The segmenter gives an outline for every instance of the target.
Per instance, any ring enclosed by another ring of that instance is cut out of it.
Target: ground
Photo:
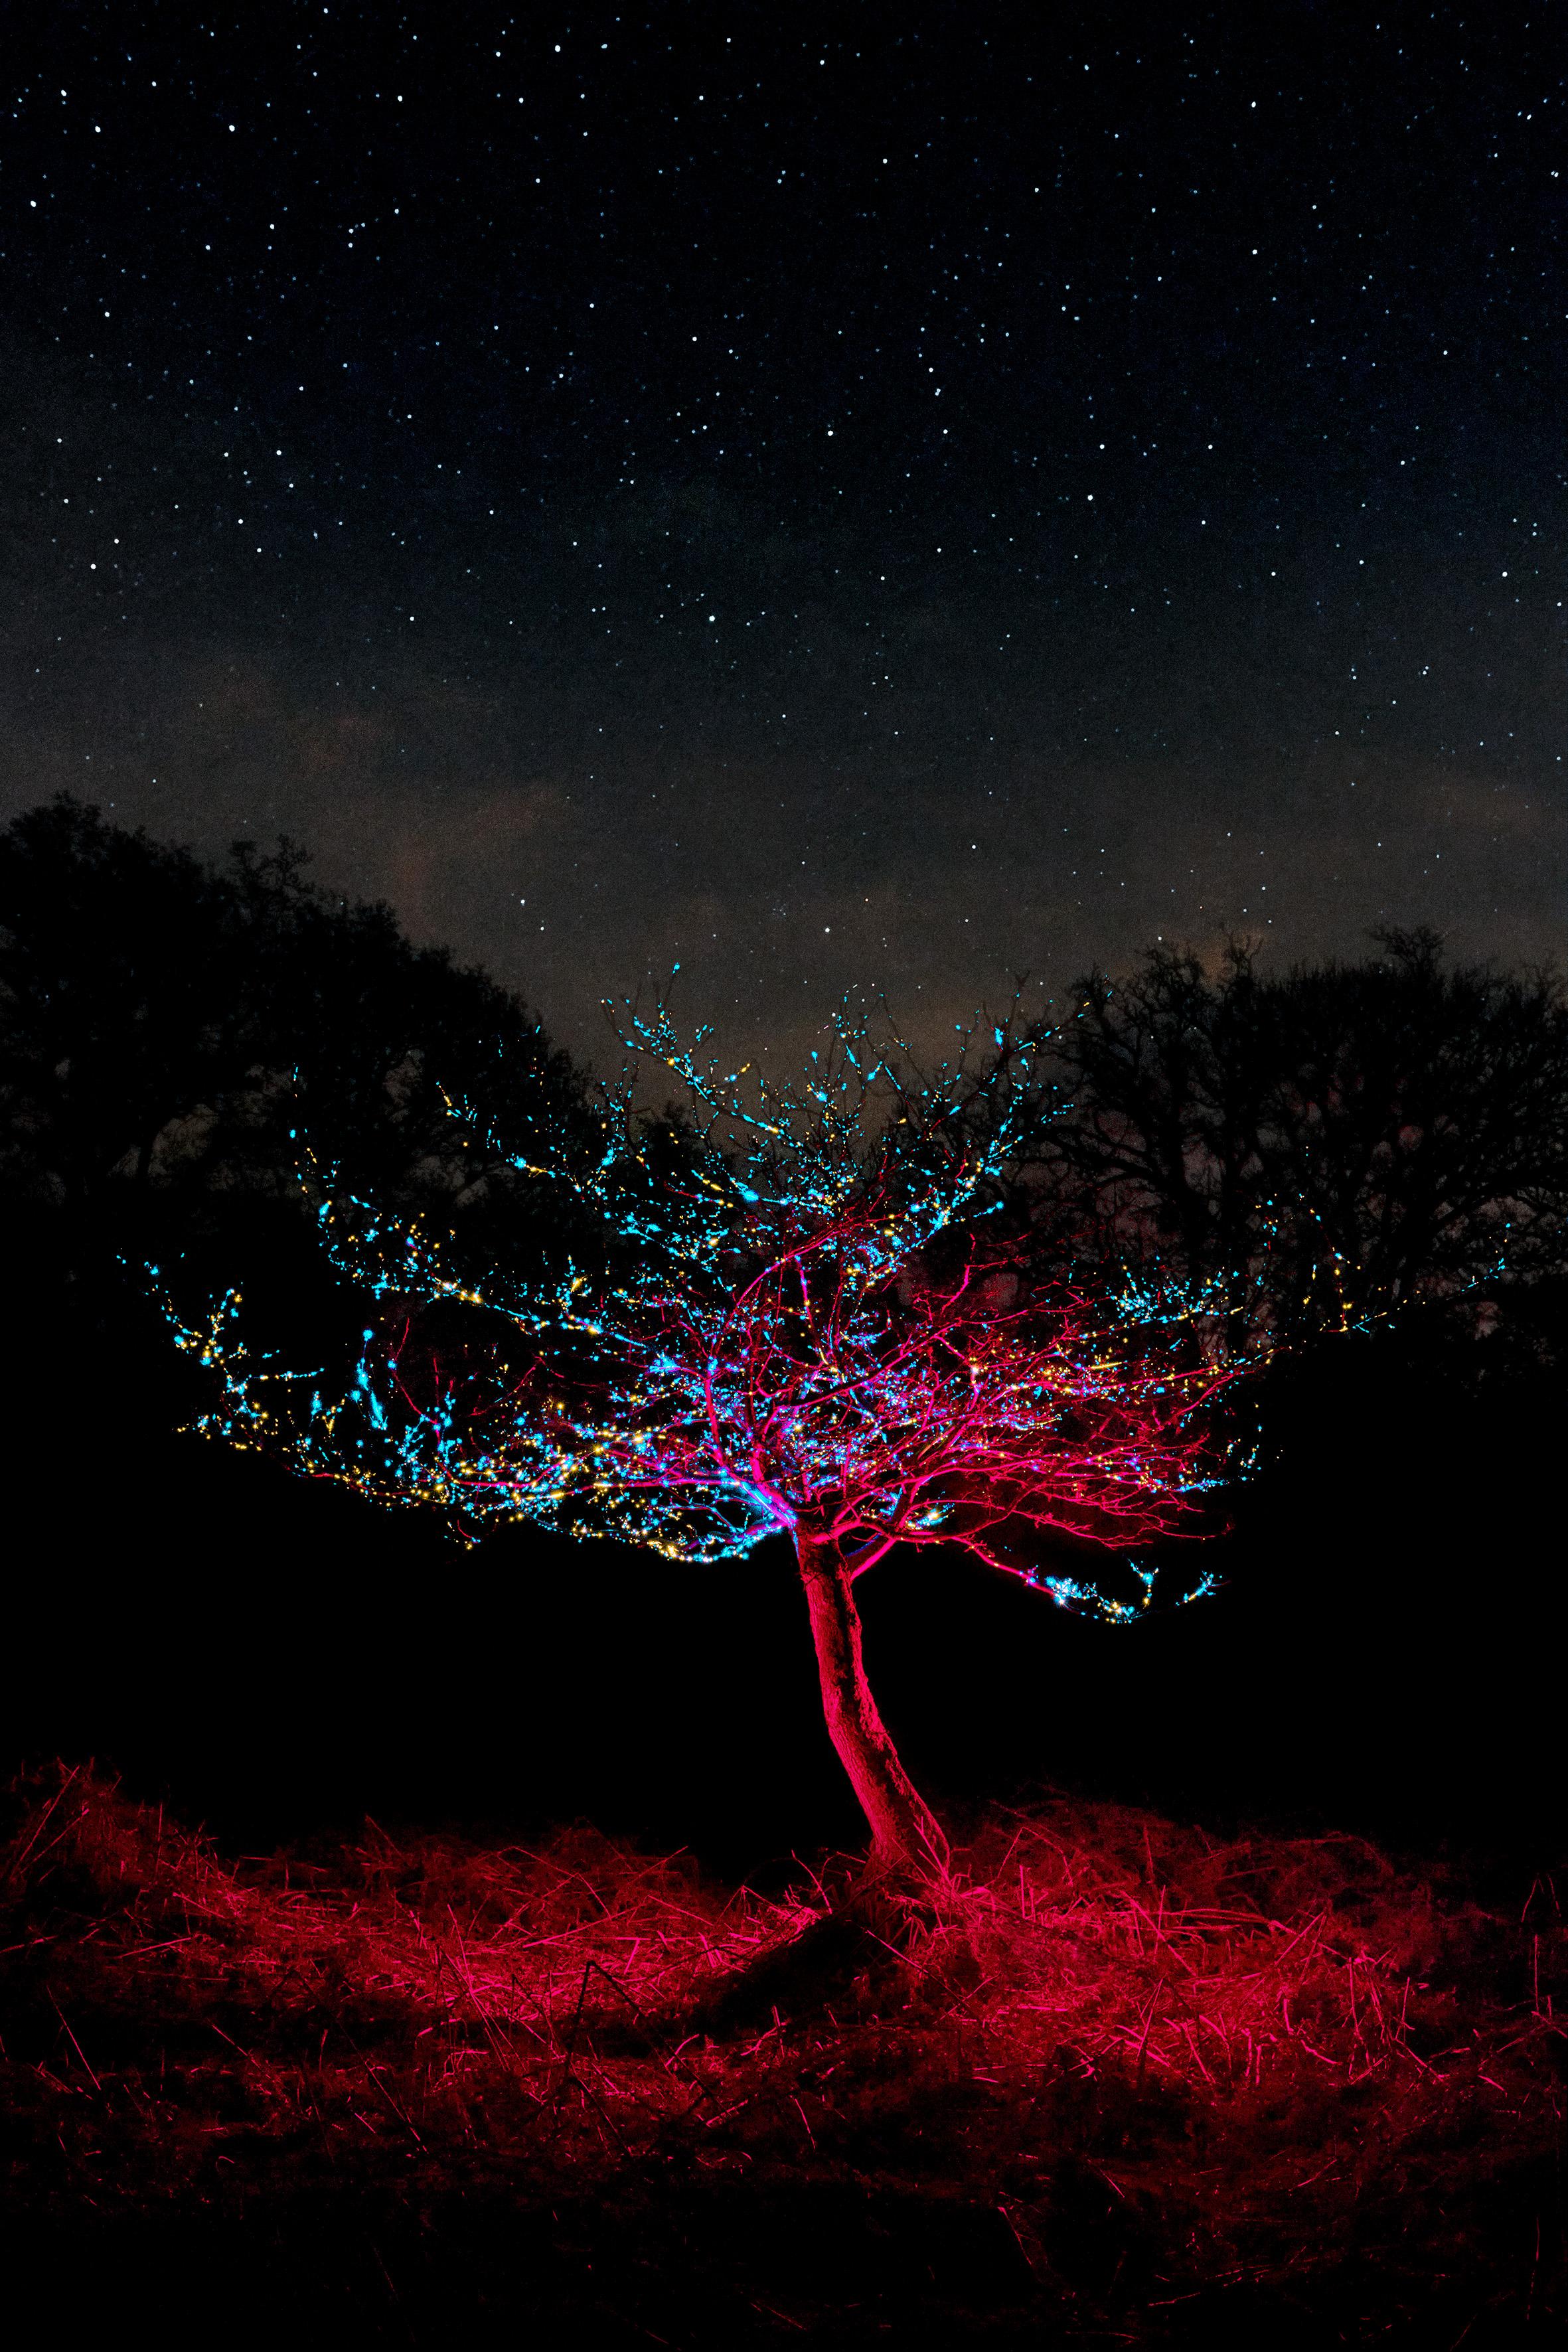
[[[1355,1839],[1215,1838],[1147,1812],[1053,1798],[961,1823],[955,1888],[938,1904],[845,1914],[834,1864],[766,1897],[574,1828],[529,1849],[377,1830],[345,1847],[236,1861],[87,1769],[52,1767],[13,1790],[0,1943],[8,2273],[44,2280],[60,2326],[137,2314],[235,2336],[331,2326],[339,2341],[738,2346],[791,2343],[1436,2345],[1561,2342],[1564,2318],[1563,2129],[1568,1939],[1549,1882],[1505,1915],[1442,1873],[1402,1867]]]

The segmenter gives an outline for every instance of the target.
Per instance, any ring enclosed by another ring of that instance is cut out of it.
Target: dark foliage
[[[3,1175],[11,1194],[70,1210],[156,1190],[202,1196],[286,1191],[298,1159],[289,1130],[308,1132],[316,1152],[342,1165],[347,1181],[456,1201],[473,1181],[461,1141],[443,1110],[442,1091],[493,1100],[502,1076],[513,1125],[580,1109],[580,1078],[518,1001],[480,971],[458,968],[445,950],[412,947],[387,908],[333,898],[307,879],[305,853],[284,839],[271,855],[240,843],[225,870],[108,823],[98,811],[64,798],[19,816],[0,836],[0,1110],[5,1121]]]
[[[0,835],[0,1189],[19,1249],[13,1333],[32,1361],[80,1361],[83,1351],[143,1364],[168,1415],[168,1351],[139,1293],[142,1265],[185,1260],[195,1294],[241,1279],[303,1329],[332,1326],[332,1287],[310,1241],[309,1202],[300,1181],[304,1144],[344,1182],[433,1219],[486,1264],[530,1262],[572,1231],[560,1191],[525,1183],[447,1116],[443,1091],[473,1099],[521,1137],[542,1122],[565,1133],[586,1117],[581,1076],[520,1002],[481,971],[458,968],[444,950],[412,946],[386,907],[335,899],[307,878],[305,854],[285,840],[270,855],[240,844],[221,870],[64,798],[24,814]]]
[[[1041,1163],[1103,1244],[1158,1253],[1195,1278],[1216,1277],[1237,1312],[1248,1312],[1260,1277],[1275,1328],[1290,1339],[1415,1303],[1447,1308],[1450,1324],[1490,1335],[1505,1326],[1525,1357],[1541,1357],[1563,1344],[1563,1217],[1568,1205],[1568,1004],[1555,978],[1448,963],[1433,934],[1386,932],[1368,960],[1260,974],[1247,948],[1234,944],[1216,972],[1190,952],[1157,947],[1127,980],[1095,971],[1076,986],[1077,1011],[1061,1031],[1062,1113],[1042,1129]]]

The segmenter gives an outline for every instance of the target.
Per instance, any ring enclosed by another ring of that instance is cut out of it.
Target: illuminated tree
[[[897,1547],[956,1543],[1067,1606],[1126,1620],[1146,1606],[1153,1575],[1129,1563],[1137,1601],[1108,1598],[1061,1565],[1086,1544],[1121,1549],[1191,1527],[1198,1496],[1222,1466],[1206,1409],[1227,1378],[1205,1345],[1202,1305],[1148,1285],[1110,1295],[1068,1275],[1040,1279],[1024,1231],[1009,1224],[1004,1179],[1030,1104],[1030,1051],[999,1030],[990,1062],[975,1069],[969,1032],[952,1066],[919,1084],[903,1048],[874,1055],[864,1022],[843,1020],[800,1080],[783,1086],[720,1073],[679,1043],[664,1006],[629,1021],[627,1043],[677,1076],[692,1108],[681,1119],[652,1120],[635,1110],[633,1073],[605,1101],[593,1164],[571,1170],[538,1139],[519,1150],[479,1130],[473,1141],[531,1178],[553,1176],[599,1205],[610,1239],[605,1274],[567,1266],[544,1282],[471,1281],[450,1269],[426,1234],[356,1199],[327,1196],[318,1213],[334,1262],[377,1302],[343,1392],[249,1350],[233,1294],[178,1338],[220,1377],[222,1402],[197,1425],[390,1503],[435,1504],[468,1532],[490,1518],[527,1519],[579,1536],[621,1536],[682,1562],[732,1559],[774,1535],[794,1544],[809,1608],[827,1727],[870,1825],[878,1863],[930,1876],[947,1865],[943,1834],[899,1759],[865,1675],[854,1582]]]

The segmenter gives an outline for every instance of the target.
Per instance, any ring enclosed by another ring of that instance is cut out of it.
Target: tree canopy
[[[16,1212],[47,1217],[68,1255],[158,1228],[185,1232],[269,1201],[295,1209],[299,1132],[352,1180],[431,1209],[471,1195],[482,1175],[445,1116],[443,1087],[485,1095],[504,1064],[509,1092],[568,1129],[581,1107],[581,1076],[512,993],[439,950],[411,945],[388,908],[338,898],[311,882],[304,852],[285,839],[269,853],[242,843],[221,867],[112,824],[97,810],[66,797],[23,814],[0,834],[0,1179]]]
[[[1223,1283],[1251,1317],[1263,1275],[1271,1331],[1293,1339],[1351,1316],[1372,1318],[1415,1300],[1477,1307],[1563,1267],[1568,1192],[1568,1006],[1556,976],[1448,961],[1432,933],[1387,931],[1368,959],[1265,972],[1239,944],[1213,970],[1191,951],[1157,946],[1128,978],[1094,971],[1072,991],[1072,1013],[1051,1041],[1060,1085],[1037,1144],[1050,1194],[1070,1193],[1102,1247],[1153,1250],[1188,1276]]]
[[[680,1081],[692,1108],[675,1138],[637,1113],[633,1074],[605,1098],[592,1165],[513,1151],[514,1167],[597,1203],[613,1238],[594,1275],[573,1264],[542,1282],[450,1274],[427,1233],[363,1197],[328,1197],[319,1212],[332,1259],[368,1301],[361,1351],[347,1383],[262,1358],[247,1343],[237,1294],[196,1324],[174,1318],[181,1345],[217,1376],[220,1399],[197,1425],[390,1503],[438,1505],[465,1525],[521,1518],[578,1535],[618,1534],[680,1561],[732,1559],[771,1535],[794,1544],[809,1600],[827,1723],[886,1862],[931,1863],[944,1852],[935,1822],[901,1769],[866,1681],[851,1583],[900,1546],[959,1545],[1068,1605],[1129,1619],[1139,1600],[1103,1594],[1080,1573],[1084,1550],[1119,1550],[1129,1586],[1146,1601],[1152,1573],[1127,1561],[1128,1547],[1185,1529],[1226,1466],[1209,1411],[1231,1375],[1205,1344],[1206,1297],[1147,1282],[1108,1288],[1062,1267],[1044,1278],[1024,1234],[1007,1225],[1003,1180],[1031,1110],[1028,1053],[998,1030],[994,1055],[916,1080],[902,1048],[871,1045],[863,1023],[841,1021],[796,1083],[726,1076],[679,1041],[664,1008],[631,1022],[628,1041]]]

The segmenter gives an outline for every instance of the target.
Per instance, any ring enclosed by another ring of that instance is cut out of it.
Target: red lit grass
[[[0,1962],[12,2195],[38,2213],[266,2207],[327,2176],[430,2211],[504,2189],[510,2208],[589,2197],[612,2235],[619,2214],[668,2209],[666,2251],[698,2301],[811,2328],[827,2304],[773,2240],[736,2221],[814,2182],[824,2197],[984,2221],[948,2291],[919,2263],[910,2294],[949,2294],[948,2329],[997,2302],[1037,2320],[1069,2311],[1128,2341],[1157,2340],[1184,2299],[1281,2294],[1406,2316],[1443,2288],[1546,2319],[1554,2252],[1550,2157],[1562,2131],[1563,1928],[1543,1886],[1521,1924],[1405,1873],[1354,1839],[1215,1841],[1146,1812],[1058,1801],[986,1816],[956,1856],[952,1901],[896,1949],[868,1937],[789,1974],[788,1947],[828,1908],[807,1874],[793,1900],[715,1890],[681,1860],[653,1860],[578,1828],[535,1848],[367,1832],[330,1860],[224,1863],[206,1843],[86,1771],[53,1771],[17,1790]],[[751,1983],[773,1949],[784,1999],[724,2024],[725,1981]],[[715,2195],[729,2199],[721,2243],[691,2220]],[[896,2280],[865,2299],[866,2330],[900,2305]]]

